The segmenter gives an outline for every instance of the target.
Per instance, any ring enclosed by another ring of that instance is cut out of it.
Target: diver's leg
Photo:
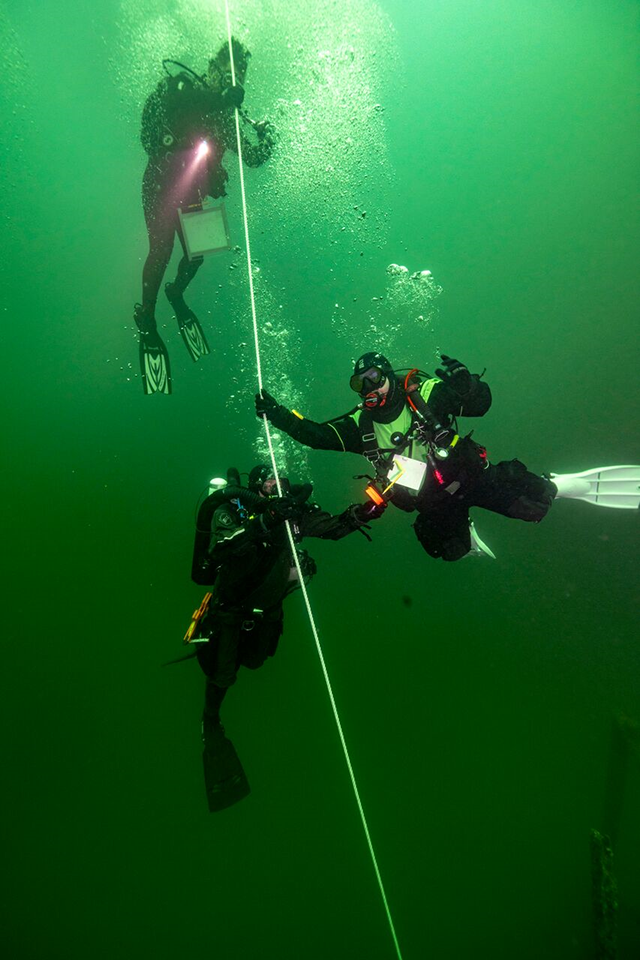
[[[241,630],[240,651],[240,664],[250,669],[256,669],[262,666],[267,658],[271,657],[275,654],[283,628],[283,614],[282,603],[266,611],[261,618],[254,621],[254,626],[249,630],[245,629]]]
[[[149,161],[143,179],[142,194],[143,206],[149,241],[149,251],[143,268],[142,279],[142,312],[155,326],[155,310],[158,293],[172,253],[177,221],[177,213],[175,208],[169,201],[168,195],[170,179],[170,167],[163,171]]]
[[[467,503],[452,499],[420,512],[413,526],[417,537],[423,547],[430,556],[452,562],[460,559],[470,552],[471,544]]]
[[[474,485],[471,495],[473,505],[513,518],[529,522],[539,522],[545,517],[552,505],[557,489],[552,481],[528,471],[524,464],[517,460],[512,460],[489,465],[483,472]]]
[[[168,394],[172,393],[170,362],[166,347],[157,330],[155,308],[159,287],[172,252],[174,228],[162,205],[162,179],[157,168],[149,162],[143,180],[143,204],[149,239],[149,252],[143,268],[142,302],[134,305],[134,320],[140,333],[140,367],[144,394],[163,393]]]
[[[176,229],[183,253],[183,255],[179,263],[175,281],[171,285],[173,293],[177,296],[183,297],[185,291],[204,262],[204,257],[200,256],[190,260],[188,256],[186,245],[182,229],[178,220]]]
[[[232,742],[225,735],[225,731],[220,721],[220,706],[226,694],[227,688],[218,686],[211,678],[207,676],[202,726],[203,752],[203,767],[208,806],[210,812],[216,812],[234,804],[249,795],[250,789],[247,778]]]
[[[197,317],[184,301],[183,293],[203,263],[203,257],[199,257],[192,260],[188,259],[186,246],[181,227],[178,221],[176,228],[183,250],[183,255],[180,261],[175,281],[165,284],[165,293],[175,313],[180,333],[187,349],[194,362],[211,352],[203,330]]]
[[[220,717],[220,709],[229,685],[219,683],[220,638],[223,631],[218,629],[219,623],[218,618],[208,625],[211,640],[198,646],[198,659],[201,667],[206,675],[205,700],[202,718],[203,766],[205,786],[209,811],[216,812],[234,804],[249,794],[250,788],[243,768],[232,743],[226,736]]]
[[[240,665],[240,630],[242,622],[242,615],[217,609],[207,615],[201,625],[200,637],[209,637],[209,641],[199,643],[197,649],[197,657],[203,672],[221,688],[228,688],[236,682],[238,669]]]
[[[219,686],[213,681],[211,677],[207,677],[205,691],[205,704],[203,712],[203,739],[207,740],[207,733],[213,735],[217,735],[217,728],[221,727],[220,712],[220,707],[226,695],[228,688]]]
[[[240,664],[240,653],[239,655],[241,621],[236,614],[222,614],[218,613],[219,626],[218,630],[217,659],[213,676],[217,684],[222,687],[229,687],[236,682],[238,668]]]
[[[139,331],[139,357],[143,392],[148,395],[155,393],[172,394],[170,362],[166,347],[157,330],[155,308],[158,290],[172,251],[174,229],[163,214],[159,195],[155,189],[161,186],[157,170],[149,164],[143,180],[143,203],[149,238],[149,251],[143,270],[143,289],[142,302],[134,305],[134,319]]]

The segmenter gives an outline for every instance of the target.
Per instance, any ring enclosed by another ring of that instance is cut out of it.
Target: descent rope
[[[398,959],[403,960],[383,883],[345,738],[314,617],[301,568],[289,520],[285,524],[290,546],[305,604],[342,748],[349,774],[368,847]],[[263,387],[260,348],[253,280],[251,253],[243,169],[240,121],[238,109],[234,107],[241,194],[247,256],[247,261],[258,385],[260,393]],[[263,415],[264,428],[279,497],[283,495],[267,416]],[[236,84],[229,7],[228,0],[225,0],[225,8],[230,62],[233,86]]]

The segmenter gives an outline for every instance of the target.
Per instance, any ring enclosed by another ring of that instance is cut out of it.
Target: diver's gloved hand
[[[268,505],[260,516],[261,521],[264,529],[268,531],[281,524],[286,520],[294,520],[298,519],[304,511],[305,506],[297,500],[290,496],[270,498]]]
[[[270,422],[276,423],[279,413],[283,412],[287,412],[285,408],[276,401],[274,397],[270,395],[265,389],[255,395],[255,399],[256,413],[258,417],[266,416]]]
[[[257,515],[244,524],[244,530],[250,540],[258,540],[268,539],[287,520],[298,520],[308,507],[291,496],[270,498],[264,509]]]
[[[263,120],[254,124],[254,126],[258,139],[262,141],[266,139],[274,142],[276,138],[273,124],[267,120]]]
[[[436,375],[443,381],[456,393],[462,397],[466,396],[471,388],[473,383],[472,376],[466,366],[459,361],[446,355],[442,355],[441,359],[443,367],[436,370]]]
[[[366,503],[353,505],[349,510],[352,521],[359,525],[365,524],[382,516],[388,505],[386,501],[381,504],[377,504],[372,501],[367,501]]]
[[[239,83],[228,87],[223,91],[222,98],[225,105],[234,108],[240,108],[245,98],[245,90]]]

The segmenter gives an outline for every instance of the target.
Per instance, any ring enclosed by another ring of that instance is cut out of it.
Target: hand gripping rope
[[[292,557],[294,561],[308,616],[338,732],[375,873],[398,959],[402,960],[402,956],[364,811],[356,781],[324,657],[291,529],[290,521],[285,521]],[[247,257],[247,263],[257,370],[258,387],[261,393],[263,387],[259,338],[253,282],[252,266],[243,167],[239,111],[234,107],[241,193]],[[264,428],[279,497],[283,495],[267,416],[263,415]],[[232,80],[233,86],[236,86],[229,7],[228,0],[225,0],[225,9]]]

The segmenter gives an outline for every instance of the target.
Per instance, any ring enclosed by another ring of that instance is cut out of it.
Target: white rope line
[[[290,522],[286,519],[285,524],[290,546],[315,643],[340,740],[352,785],[362,824],[388,921],[398,960],[403,960],[382,879],[365,815],[333,691],[308,595]],[[263,389],[259,338],[253,282],[249,232],[243,169],[239,111],[234,108],[239,165],[241,194],[247,255],[247,263],[259,392]],[[263,422],[279,497],[283,495],[267,416],[263,414]],[[228,0],[225,0],[225,8],[230,62],[233,86],[236,86],[229,7]]]

